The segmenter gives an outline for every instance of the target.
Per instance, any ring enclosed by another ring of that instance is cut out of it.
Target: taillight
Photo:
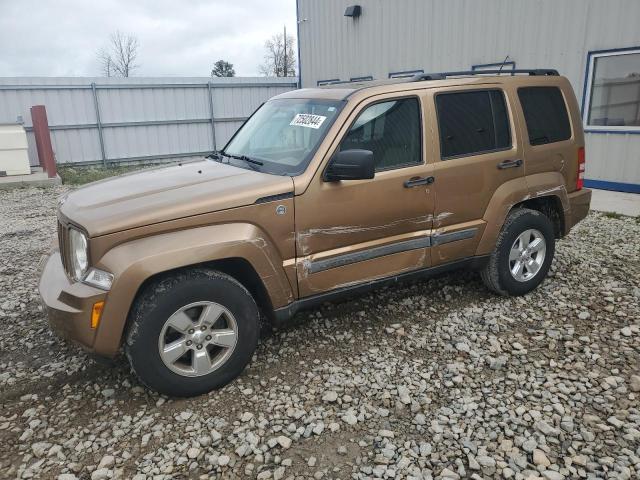
[[[578,150],[578,168],[576,184],[576,189],[581,190],[584,186],[585,164],[585,148],[581,146]]]

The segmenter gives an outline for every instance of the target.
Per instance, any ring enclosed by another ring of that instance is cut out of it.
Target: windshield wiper
[[[264,163],[258,160],[249,157],[245,155],[235,155],[222,152],[220,152],[222,155],[236,159],[240,160],[257,165],[261,166],[265,164]]]

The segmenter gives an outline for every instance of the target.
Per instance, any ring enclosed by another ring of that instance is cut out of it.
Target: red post
[[[49,179],[57,176],[56,164],[52,146],[45,105],[37,105],[31,107],[31,113],[33,128],[40,165],[48,175]]]

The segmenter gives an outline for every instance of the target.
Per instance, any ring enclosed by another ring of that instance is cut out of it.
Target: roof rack
[[[415,75],[411,80],[412,81],[442,80],[448,77],[474,75],[484,75],[488,74],[493,75],[505,74],[506,75],[525,74],[533,76],[558,76],[559,74],[557,70],[553,69],[517,69],[513,70],[482,70],[460,71],[433,73],[423,73]]]

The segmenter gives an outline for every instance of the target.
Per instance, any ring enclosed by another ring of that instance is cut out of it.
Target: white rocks
[[[533,454],[533,463],[538,466],[547,467],[551,464],[550,460],[548,459],[546,455],[542,450],[538,449],[534,449]]]
[[[479,455],[475,457],[477,462],[478,463],[483,467],[495,467],[496,464],[495,459],[489,456],[485,455]]]
[[[325,392],[322,398],[323,401],[333,403],[331,402],[336,402],[338,398],[338,394],[334,391],[328,390],[330,391]]]
[[[535,423],[536,430],[537,429],[542,433],[545,435],[550,436],[555,436],[559,435],[559,430],[551,426],[546,422],[544,420],[540,420]]]
[[[400,401],[400,402],[406,405],[410,404],[411,402],[410,392],[408,388],[403,385],[401,385],[397,387],[398,396]]]
[[[562,480],[566,477],[563,475],[556,471],[550,470],[546,470],[542,472],[543,477],[548,480]]]
[[[413,420],[413,423],[417,425],[425,425],[426,423],[426,417],[424,414],[420,413],[416,414]]]
[[[109,398],[113,396],[115,394],[115,390],[110,388],[108,389],[106,389],[102,390],[102,394],[105,398]]]
[[[98,468],[102,468],[105,467],[109,468],[113,466],[115,463],[115,457],[111,455],[106,455],[104,456],[103,456],[98,465]]]
[[[612,416],[607,419],[607,422],[617,428],[621,428],[624,424],[625,423],[614,416]]]
[[[529,438],[523,442],[522,447],[525,452],[532,453],[536,447],[537,443],[535,439],[531,438]]]
[[[200,452],[200,449],[195,447],[192,447],[188,449],[187,453],[187,457],[190,459],[195,459],[199,456]]]
[[[250,412],[244,412],[241,416],[240,420],[244,423],[251,421],[254,417],[254,414]]]
[[[349,410],[342,418],[343,421],[349,425],[355,425],[358,421],[357,417],[350,411]]]
[[[112,474],[110,470],[106,468],[100,468],[96,470],[91,474],[91,480],[106,480],[112,477]]]
[[[62,471],[61,480],[133,478],[137,480],[179,478],[317,478],[384,479],[491,478],[554,480],[606,476],[631,479],[638,477],[640,375],[637,366],[640,253],[628,242],[617,242],[618,238],[639,238],[640,226],[635,220],[613,220],[594,213],[557,244],[551,276],[526,297],[487,296],[474,275],[461,272],[414,284],[398,285],[338,305],[327,304],[311,312],[293,329],[278,330],[263,338],[249,368],[235,381],[211,394],[189,399],[167,399],[142,387],[124,364],[108,370],[94,365],[81,351],[50,336],[43,314],[37,310],[37,277],[33,263],[55,232],[54,199],[46,190],[27,189],[8,195],[0,191],[0,253],[0,260],[0,391],[5,395],[0,416],[0,434],[15,439],[2,446],[6,478],[54,478]],[[21,360],[28,351],[35,355],[34,362]]]
[[[291,447],[292,441],[289,437],[283,436],[278,436],[277,439],[277,443],[285,450]]]

